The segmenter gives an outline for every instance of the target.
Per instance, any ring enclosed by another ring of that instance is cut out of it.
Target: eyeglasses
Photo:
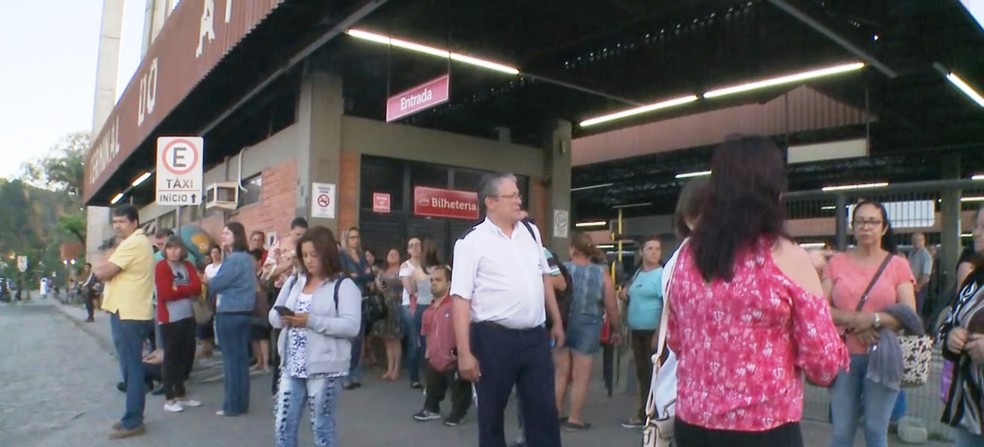
[[[857,219],[852,222],[854,228],[874,227],[878,227],[882,225],[883,221],[875,219],[868,219],[864,220],[860,219]]]
[[[496,198],[508,200],[522,200],[522,195],[518,192],[513,194],[507,195],[499,195],[495,196]]]

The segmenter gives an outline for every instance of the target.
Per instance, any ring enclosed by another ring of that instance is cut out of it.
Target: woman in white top
[[[408,242],[408,249],[409,259],[401,265],[399,274],[404,286],[402,315],[404,327],[404,333],[407,338],[407,350],[406,354],[411,388],[416,389],[423,389],[420,379],[420,366],[426,347],[426,341],[420,336],[422,315],[433,299],[430,291],[429,278],[430,272],[440,264],[437,254],[436,242],[429,238],[411,238]]]

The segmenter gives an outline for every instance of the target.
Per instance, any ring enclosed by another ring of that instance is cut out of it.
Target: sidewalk
[[[343,392],[338,417],[339,446],[475,446],[477,437],[477,426],[474,412],[470,413],[464,425],[454,428],[445,427],[438,421],[423,423],[412,420],[411,415],[420,409],[423,399],[420,392],[410,389],[405,379],[394,383],[379,381],[380,369],[365,370],[364,388]],[[203,384],[201,380],[221,373],[221,365],[206,368],[197,365],[190,384],[190,393],[205,403],[204,407],[179,414],[165,413],[162,408],[163,397],[148,395],[146,415],[148,434],[111,445],[169,446],[206,445],[215,447],[272,444],[272,400],[270,396],[270,374],[252,377],[250,414],[234,418],[221,418],[213,414],[222,404],[222,380]],[[594,427],[583,433],[563,433],[564,445],[569,447],[608,446],[635,446],[641,443],[640,431],[621,428],[618,423],[634,409],[635,399],[620,392],[609,398],[604,393],[599,374],[594,380],[585,417]],[[76,425],[47,437],[42,444],[33,442],[30,446],[109,445],[106,440],[110,424],[120,416],[123,395],[115,390],[118,372],[114,362],[103,362],[105,380],[92,385],[105,389],[105,399],[94,403],[95,408],[79,418]],[[101,348],[111,353],[113,350],[106,313],[97,314],[95,323],[84,323],[85,310],[77,306],[55,305],[80,329],[92,336]],[[822,422],[805,420],[801,423],[806,446],[829,447],[831,426]],[[515,415],[511,407],[507,410],[506,427],[508,441],[517,438]],[[311,445],[309,424],[304,422],[301,431],[301,445]],[[892,435],[890,445],[905,446]],[[931,442],[925,446],[937,447],[951,444]],[[860,435],[855,445],[864,445]]]

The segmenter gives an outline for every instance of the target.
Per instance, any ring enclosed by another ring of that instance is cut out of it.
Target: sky
[[[91,131],[96,69],[103,0],[0,0],[0,57],[4,62],[0,74],[0,134],[5,141],[0,146],[0,178],[16,176],[23,162],[44,156],[64,135],[78,131]],[[123,31],[121,40],[119,72],[117,78],[117,100],[139,64],[142,40],[145,0],[125,0]]]

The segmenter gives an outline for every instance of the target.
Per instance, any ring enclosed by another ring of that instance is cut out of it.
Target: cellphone
[[[292,310],[284,306],[275,306],[274,309],[282,316],[293,316],[296,314]]]

